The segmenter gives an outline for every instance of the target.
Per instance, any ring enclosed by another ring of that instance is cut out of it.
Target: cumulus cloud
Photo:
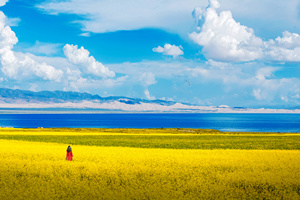
[[[7,27],[5,23],[6,21],[6,17],[3,12],[0,12],[0,42],[1,52],[6,51],[2,48],[5,48],[12,49],[14,44],[15,45],[18,41],[18,40],[15,34],[8,25]]]
[[[47,80],[59,82],[63,76],[63,72],[60,70],[58,70],[44,62],[41,63],[37,62],[29,56],[25,54],[19,53],[13,51],[13,46],[19,41],[15,34],[10,27],[5,24],[6,20],[6,16],[0,10],[0,59],[2,67],[1,69],[4,75],[5,75],[9,78],[14,79],[32,78],[32,76],[38,77]],[[4,4],[3,0],[1,3]]]
[[[220,6],[217,0],[210,0],[208,8],[206,10],[198,9],[194,9],[194,15],[199,20],[198,24],[204,23],[200,28],[199,26],[200,32],[198,33],[194,32],[189,35],[192,40],[199,45],[203,46],[203,52],[207,58],[213,59],[219,61],[231,62],[235,62],[248,61],[257,59],[261,57],[261,47],[263,43],[261,39],[255,36],[253,30],[247,27],[242,25],[234,20],[230,11],[222,11],[219,16],[216,10]]]
[[[169,44],[165,44],[164,47],[159,46],[155,48],[151,49],[154,51],[152,52],[163,53],[165,55],[173,56],[173,58],[175,58],[179,56],[184,54],[185,53],[181,50],[183,49],[182,46],[178,46]]]
[[[209,0],[210,7],[215,8],[216,9],[220,7],[220,2],[219,4],[218,0]]]
[[[15,53],[14,52],[10,50],[6,50],[5,53],[1,54],[1,56],[2,72],[9,78],[18,80],[19,79],[30,78],[28,79],[32,78],[32,75],[36,75],[35,76],[45,80],[60,82],[62,77],[63,77],[63,71],[55,69],[55,68],[49,65],[44,62],[40,63],[38,63],[27,55],[23,54]]]
[[[72,63],[80,66],[86,73],[106,78],[109,77],[115,77],[115,72],[111,71],[100,62],[96,61],[94,57],[90,55],[89,51],[85,49],[83,48],[85,47],[78,48],[78,45],[72,45],[66,44],[63,49],[64,53],[68,60]]]
[[[300,51],[299,44],[300,38],[298,34],[294,33],[284,32],[283,37],[279,37],[274,40],[264,41],[255,35],[253,29],[243,25],[233,19],[232,13],[229,11],[222,11],[218,14],[217,10],[220,6],[217,0],[209,0],[209,5],[206,9],[198,8],[194,9],[193,16],[195,17],[198,28],[198,32],[192,32],[189,36],[195,43],[203,47],[202,51],[206,58],[224,62],[240,62],[258,60],[262,59],[280,61],[300,61]]]
[[[38,82],[38,90],[62,90],[84,92],[88,91],[97,94],[102,94],[98,93],[105,89],[115,89],[123,86],[121,85],[127,84],[128,80],[128,76],[126,75],[116,77],[112,78],[100,78],[96,76],[92,76],[79,64],[75,64],[69,61],[69,59],[65,57],[41,56],[36,56],[30,53],[30,57],[38,62],[45,62],[50,65],[58,69],[63,70],[64,74],[61,82],[56,84],[49,84]],[[140,84],[140,80],[137,78],[134,80]],[[126,69],[125,72],[120,74],[126,74]],[[25,89],[29,89],[27,86]]]
[[[287,31],[286,31],[284,32],[283,33],[283,37],[278,37],[274,40],[270,40],[267,42],[265,42],[266,52],[266,57],[271,60],[280,61],[300,61],[300,35],[296,33],[291,33]]]

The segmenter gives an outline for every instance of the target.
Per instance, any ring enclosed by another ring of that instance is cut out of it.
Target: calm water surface
[[[0,114],[0,126],[3,127],[30,128],[43,127],[47,128],[51,127],[90,128],[172,128],[203,128],[216,129],[222,131],[244,131],[267,132],[300,132],[300,114],[222,114],[218,113],[208,114],[148,114]]]

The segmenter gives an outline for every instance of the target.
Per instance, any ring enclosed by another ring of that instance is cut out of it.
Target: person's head
[[[67,152],[73,151],[72,150],[70,146],[69,147],[68,145]]]

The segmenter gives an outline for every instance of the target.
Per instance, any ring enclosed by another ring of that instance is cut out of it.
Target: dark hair
[[[72,150],[70,146],[69,147],[68,145],[67,152],[73,151]]]

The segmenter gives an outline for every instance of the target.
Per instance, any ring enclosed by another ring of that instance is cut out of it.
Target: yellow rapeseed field
[[[0,140],[0,199],[300,199],[300,152],[296,150],[187,150],[165,149],[148,149],[121,147],[103,147],[72,145],[73,153],[75,158],[74,162],[65,161],[67,144]]]

